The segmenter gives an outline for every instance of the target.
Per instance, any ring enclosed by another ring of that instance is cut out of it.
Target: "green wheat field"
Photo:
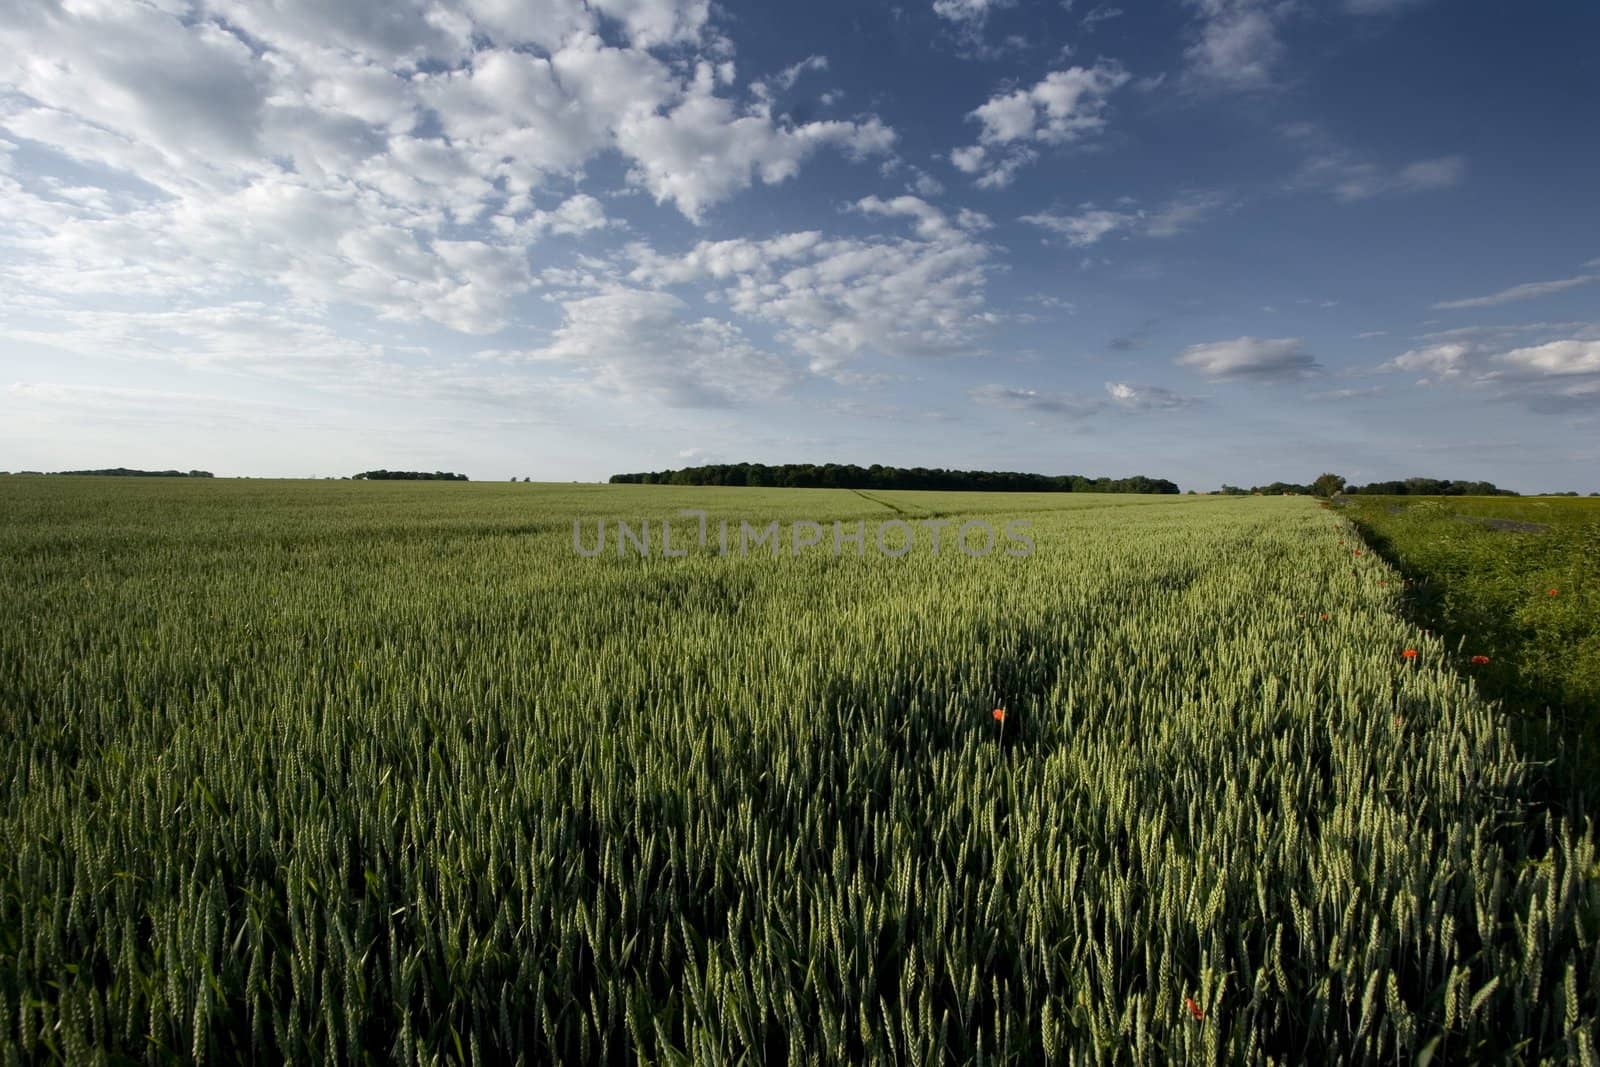
[[[1600,1001],[1600,872],[1593,828],[1534,806],[1526,784],[1537,771],[1499,707],[1476,692],[1465,649],[1405,621],[1402,582],[1341,517],[1303,498],[957,494],[614,486],[15,478],[0,480],[0,1053],[3,1062],[796,1063],[1596,1062]],[[724,555],[694,543],[685,507],[735,521],[866,521],[869,552]],[[895,560],[870,550],[871,524],[929,518],[1031,521],[1032,555],[913,551]],[[574,552],[573,520],[674,521],[685,558]]]

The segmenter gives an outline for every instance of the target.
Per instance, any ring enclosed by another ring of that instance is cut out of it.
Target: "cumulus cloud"
[[[1490,307],[1543,297],[1600,281],[1600,275],[1580,275],[1567,278],[1543,282],[1525,283],[1484,296],[1438,302],[1430,306],[1435,310],[1451,310]]]
[[[634,46],[646,48],[669,44],[694,42],[700,37],[706,26],[710,11],[710,0],[589,0],[590,7],[621,23]],[[497,0],[503,7],[520,8],[526,13],[531,5],[529,17],[538,15],[540,4],[509,4],[502,0]]]
[[[737,115],[732,101],[712,94],[710,79],[699,79],[681,102],[667,112],[631,114],[618,129],[618,145],[636,161],[631,176],[650,191],[658,202],[672,201],[684,215],[698,222],[705,208],[749,187],[754,181],[776,185],[797,175],[802,162],[824,145],[839,146],[855,157],[887,153],[895,141],[895,132],[874,118],[861,122],[830,120],[795,126],[774,125],[766,116]]]
[[[988,271],[989,248],[974,235],[987,222],[974,212],[951,220],[936,208],[912,196],[892,199],[866,198],[854,210],[911,219],[916,237],[830,238],[810,230],[759,241],[746,239],[701,243],[682,255],[666,256],[640,243],[627,250],[635,265],[629,277],[637,283],[670,287],[708,281],[718,284],[712,294],[735,314],[776,327],[778,339],[809,358],[812,371],[837,376],[850,359],[864,353],[911,358],[974,352],[980,336],[996,319],[983,309],[983,290]]]
[[[275,0],[164,0],[160,3],[17,4],[0,24],[0,129],[49,165],[3,176],[0,194],[17,298],[162,299],[195,314],[207,302],[224,313],[243,292],[280,295],[283,315],[313,314],[343,304],[395,320],[428,319],[463,333],[492,333],[514,322],[517,297],[542,284],[541,244],[615,227],[592,191],[573,191],[594,159],[615,152],[626,164],[625,181],[692,220],[753,185],[788,182],[816,152],[834,147],[856,158],[890,151],[895,133],[875,117],[798,124],[734,104],[729,46],[709,28],[709,0]],[[51,185],[64,157],[86,176],[78,186]],[[781,78],[824,65],[812,56]],[[62,332],[78,336],[82,324],[62,319]]]
[[[1507,365],[1541,375],[1554,376],[1589,375],[1600,374],[1600,341],[1562,340],[1529,347],[1518,348],[1504,354],[1501,358]]]
[[[1321,369],[1316,359],[1304,350],[1304,342],[1297,338],[1259,339],[1248,335],[1236,339],[1195,345],[1186,348],[1175,360],[1177,364],[1195,370],[1210,379],[1220,381],[1249,381],[1270,382],[1296,380],[1318,373]]]
[[[939,17],[966,27],[981,26],[994,11],[1010,6],[1013,0],[934,0],[932,10]]]
[[[1191,41],[1185,52],[1186,77],[1191,85],[1238,91],[1266,89],[1274,85],[1286,53],[1279,31],[1279,22],[1293,7],[1268,0],[1189,0],[1189,6],[1197,13]]]
[[[1382,365],[1381,370],[1421,374],[1418,385],[1454,384],[1524,405],[1536,411],[1563,411],[1600,405],[1600,330],[1584,324],[1535,324],[1513,327],[1470,328],[1437,334],[1454,338],[1408,350]],[[1525,333],[1544,334],[1549,340],[1518,344],[1513,338]],[[1550,336],[1564,331],[1568,336]]]
[[[720,406],[772,398],[798,380],[798,375],[779,358],[752,345],[735,325],[709,317],[692,317],[684,301],[664,291],[619,288],[565,303],[562,323],[547,346],[528,352],[526,358],[564,362],[586,370],[600,390],[632,397],[643,397],[676,406]]]
[[[1091,67],[1076,66],[1051,72],[1033,86],[995,95],[968,115],[969,120],[976,120],[982,127],[977,144],[954,149],[950,161],[964,173],[977,175],[979,187],[996,188],[1008,185],[1017,170],[1037,157],[1036,145],[1057,146],[1077,142],[1100,132],[1107,124],[1108,98],[1131,79],[1127,71],[1117,62],[1103,58]]]
[[[1459,342],[1448,342],[1410,349],[1382,365],[1380,369],[1419,373],[1437,378],[1454,378],[1464,373],[1467,360],[1477,352],[1477,347],[1471,344]]]
[[[1075,215],[1064,215],[1045,212],[1022,216],[1020,220],[1049,230],[1061,236],[1073,247],[1084,247],[1097,243],[1105,236],[1127,228],[1137,221],[1137,216],[1126,212],[1090,208],[1086,205],[1084,210]]]
[[[872,195],[856,202],[855,209],[866,214],[914,218],[916,234],[926,239],[936,241],[961,240],[967,234],[989,228],[990,222],[986,215],[969,209],[961,209],[954,221],[950,220],[941,209],[917,197],[905,195],[886,200]]]

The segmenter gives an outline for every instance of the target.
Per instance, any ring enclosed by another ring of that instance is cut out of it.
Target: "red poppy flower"
[[[1478,654],[1471,657],[1471,663],[1481,665],[1490,663],[1490,658],[1485,655]]]
[[[1321,613],[1319,617],[1323,620],[1327,620],[1329,616],[1325,613]]]
[[[1185,1005],[1193,1017],[1197,1020],[1203,1020],[1205,1016],[1204,1012],[1193,998],[1185,996],[1184,1001]]]
[[[1362,554],[1361,550],[1355,550],[1354,553],[1355,556],[1359,556],[1362,555]]]
[[[998,722],[1004,723],[1006,715],[1005,709],[995,708],[992,713],[994,719]]]
[[[1548,590],[1547,595],[1553,597],[1558,595],[1559,593],[1558,589],[1552,588]]]
[[[1401,655],[1408,660],[1415,659],[1418,655],[1417,649],[1409,648],[1404,650]]]

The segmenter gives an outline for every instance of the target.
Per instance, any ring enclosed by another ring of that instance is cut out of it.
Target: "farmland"
[[[1471,669],[1482,690],[1520,713],[1530,729],[1526,744],[1561,761],[1569,773],[1593,779],[1600,774],[1600,530],[1600,501],[1590,499],[1479,497],[1412,500],[1402,497],[1353,497],[1341,511],[1410,578],[1410,608],[1420,621],[1486,660]],[[1546,735],[1539,728],[1547,718],[1551,728]]]
[[[1297,499],[408,483],[0,478],[0,1049],[7,1059],[481,1062],[1282,1062],[1385,1059],[1598,1061],[1600,880],[1593,832],[1532,804],[1533,767],[1504,711],[1477,690],[1464,649],[1409,622],[1399,573],[1361,545],[1347,519]],[[682,508],[749,523],[1029,520],[1035,550],[1027,556],[829,551],[724,554],[691,539]],[[574,551],[573,520],[678,522],[685,557]]]

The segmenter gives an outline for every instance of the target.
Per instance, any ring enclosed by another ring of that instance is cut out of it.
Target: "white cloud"
[[[1129,213],[1097,209],[1090,209],[1073,216],[1045,213],[1022,216],[1019,220],[1045,228],[1062,236],[1073,247],[1085,247],[1096,243],[1106,236],[1129,227],[1137,221],[1137,216]]]
[[[1195,402],[1193,398],[1162,387],[1147,385],[1138,385],[1122,382],[1107,382],[1104,387],[1114,403],[1123,409],[1135,411],[1149,411],[1172,410],[1190,406]]]
[[[1031,88],[996,96],[971,114],[984,125],[979,141],[987,146],[1021,140],[1033,140],[1048,144],[1068,143],[1103,129],[1106,124],[1104,114],[1110,94],[1128,82],[1130,75],[1115,61],[1101,60],[1092,67],[1075,67],[1051,72]]]
[[[821,72],[829,70],[829,62],[826,56],[814,54],[784,69],[770,80],[781,90],[789,90],[805,73],[813,71]]]
[[[889,152],[896,134],[874,117],[861,121],[818,121],[799,126],[776,126],[766,116],[737,115],[731,100],[713,95],[710,78],[701,77],[678,104],[666,112],[635,112],[625,117],[617,131],[617,145],[636,162],[631,176],[650,191],[658,202],[672,201],[685,216],[698,221],[706,207],[749,187],[756,180],[773,185],[794,177],[803,161],[824,145],[838,146],[857,157]]]
[[[1452,155],[1410,163],[1400,169],[1392,184],[1397,190],[1407,192],[1449,188],[1461,183],[1465,172],[1465,161],[1461,156]]]
[[[203,6],[180,2],[166,5],[187,14],[216,15],[261,41],[272,42],[291,55],[326,48],[365,55],[385,65],[407,65],[423,57],[459,58],[469,50],[473,21],[480,18],[496,35],[520,31],[529,33],[528,41],[544,44],[544,39],[530,36],[543,25],[566,30],[589,23],[568,0],[544,0],[529,11],[543,17],[537,23],[530,17],[517,27],[495,21],[494,10],[511,10],[513,5],[502,0],[467,0],[465,13],[451,13],[433,8],[426,0],[346,0],[336,3],[319,0],[275,0],[269,4],[248,0],[210,0]]]
[[[1011,6],[1012,0],[933,0],[932,9],[938,17],[966,26],[981,26],[992,12]]]
[[[1579,275],[1565,279],[1522,284],[1485,296],[1439,302],[1430,306],[1435,310],[1451,310],[1490,307],[1543,297],[1600,281],[1600,275]]]
[[[705,29],[710,13],[710,0],[589,0],[591,6],[605,15],[622,23],[633,45],[644,48],[697,41]],[[527,3],[517,5],[525,8]]]
[[[876,117],[799,124],[734,105],[731,46],[711,29],[709,0],[168,0],[122,3],[82,2],[12,4],[0,25],[0,129],[28,155],[28,166],[0,168],[0,228],[8,249],[0,275],[9,292],[9,335],[76,351],[122,353],[273,374],[341,360],[359,371],[384,357],[356,323],[366,314],[398,322],[432,321],[459,333],[483,335],[522,325],[523,295],[542,287],[592,292],[605,273],[591,262],[573,265],[561,240],[617,228],[585,173],[600,156],[620,155],[628,182],[692,219],[754,184],[787,182],[824,147],[859,156],[888,153],[895,134]],[[713,352],[749,354],[713,324],[687,321],[668,331],[709,368]],[[784,84],[827,63],[814,55],[777,76]]]
[[[1097,24],[1115,19],[1123,15],[1123,9],[1101,4],[1087,12],[1080,21],[1080,25],[1085,32],[1091,32]]]
[[[974,352],[980,336],[996,319],[984,310],[982,291],[987,276],[989,249],[972,235],[986,222],[974,212],[952,223],[936,209],[912,196],[887,201],[868,197],[855,210],[913,219],[919,238],[828,238],[809,230],[760,241],[743,239],[701,243],[680,257],[664,256],[639,243],[627,250],[635,265],[629,278],[645,285],[673,286],[708,280],[717,283],[716,297],[738,315],[776,327],[778,339],[809,358],[812,371],[837,376],[848,361],[862,352],[906,358]]]
[[[872,215],[909,217],[915,220],[915,228],[918,235],[930,241],[961,240],[966,233],[981,231],[990,227],[989,219],[981,213],[967,209],[961,209],[955,222],[951,222],[942,210],[916,196],[904,195],[887,200],[874,196],[863,198],[854,205],[856,211]]]
[[[974,145],[955,149],[950,154],[950,160],[957,169],[968,174],[976,174],[982,170],[986,152],[981,146]]]
[[[1560,376],[1583,375],[1600,375],[1600,341],[1562,340],[1535,346],[1514,349],[1500,357],[1503,362],[1514,368],[1541,375]]]
[[[527,354],[529,358],[570,363],[589,372],[595,385],[604,391],[682,406],[717,406],[772,398],[798,380],[798,375],[780,359],[753,346],[734,325],[710,317],[692,318],[684,301],[666,292],[620,288],[565,303],[563,322],[548,345]]]
[[[1092,204],[1084,204],[1077,215],[1043,212],[1023,216],[1019,219],[1061,235],[1071,247],[1088,247],[1117,232],[1136,233],[1147,237],[1166,238],[1176,236],[1203,219],[1223,204],[1223,197],[1210,193],[1195,193],[1182,196],[1153,211],[1096,209]]]
[[[1075,66],[1049,73],[1035,85],[996,95],[968,115],[982,125],[978,144],[955,149],[950,156],[951,162],[964,173],[980,175],[978,185],[996,189],[1009,183],[1016,171],[1036,157],[1035,145],[1057,146],[1074,143],[1102,131],[1107,123],[1106,112],[1110,95],[1129,81],[1131,76],[1116,61],[1101,59],[1092,67]]]
[[[606,217],[602,203],[588,194],[579,193],[568,198],[552,210],[535,209],[525,214],[501,213],[490,221],[502,237],[514,238],[521,243],[532,243],[547,235],[574,236],[613,226],[616,222]]]
[[[746,276],[770,280],[773,267],[809,256],[824,239],[818,231],[802,231],[763,241],[740,238],[713,242],[701,242],[681,257],[663,256],[644,243],[630,245],[627,252],[636,264],[630,275],[631,280],[651,285],[678,285],[707,278],[722,282],[730,282]]]
[[[1264,0],[1188,0],[1198,15],[1193,38],[1185,53],[1187,64],[1186,77],[1192,85],[1233,90],[1256,90],[1273,87],[1287,51],[1279,36],[1278,22],[1293,6]]]
[[[1531,324],[1509,327],[1479,327],[1443,332],[1437,336],[1454,335],[1453,339],[1409,350],[1382,365],[1381,369],[1424,373],[1417,384],[1430,385],[1448,382],[1473,388],[1496,398],[1520,403],[1535,411],[1561,411],[1586,408],[1600,402],[1600,331],[1582,324]],[[1575,335],[1511,347],[1517,334],[1550,332],[1570,329]]]
[[[1418,335],[1419,339],[1433,342],[1452,341],[1467,341],[1478,342],[1486,346],[1504,348],[1520,336],[1531,334],[1542,334],[1552,338],[1568,337],[1583,340],[1600,338],[1600,322],[1567,321],[1563,322],[1536,322],[1502,325],[1477,325],[1430,331]]]
[[[217,166],[247,162],[257,155],[269,88],[269,76],[243,41],[206,19],[188,23],[151,5],[128,3],[65,8],[41,3],[15,5],[0,24],[0,83],[55,112],[51,118],[70,138],[74,155],[115,166],[126,161],[148,161],[157,180],[172,170],[193,170],[199,178]],[[25,137],[44,128],[36,122]]]
[[[1221,194],[1208,192],[1182,194],[1144,217],[1144,231],[1149,237],[1164,238],[1178,235],[1195,225],[1224,205],[1225,199]]]
[[[1478,352],[1476,346],[1459,342],[1448,342],[1409,350],[1387,362],[1380,369],[1420,373],[1439,378],[1452,378],[1460,376],[1466,368],[1467,360]]]
[[[1321,371],[1318,362],[1304,350],[1304,343],[1297,338],[1258,339],[1249,335],[1231,340],[1189,346],[1175,360],[1176,364],[1193,369],[1212,380],[1281,381],[1300,379]]]

